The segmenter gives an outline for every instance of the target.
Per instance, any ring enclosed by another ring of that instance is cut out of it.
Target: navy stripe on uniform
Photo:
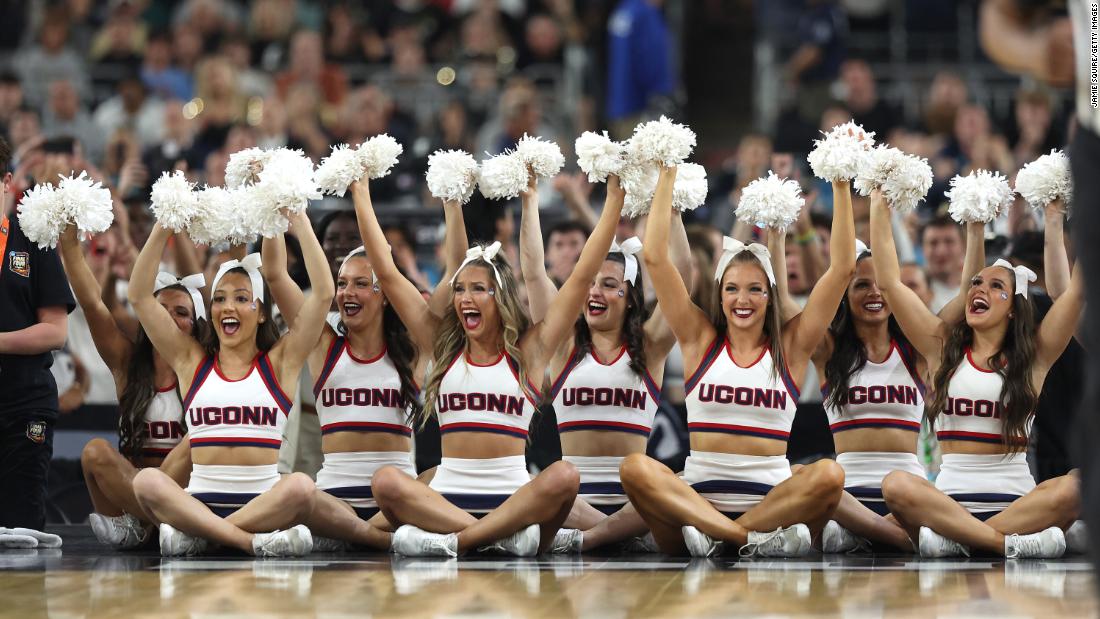
[[[613,494],[626,495],[621,483],[617,482],[590,482],[579,484],[578,495],[593,494]]]
[[[189,407],[198,390],[214,367],[214,361],[213,357],[206,357],[200,364],[195,373],[188,391],[182,403],[183,410],[186,411]]]
[[[698,382],[713,363],[722,349],[724,344],[724,336],[718,335],[711,344],[704,356],[699,366],[696,370],[685,382],[685,394],[690,394]]]
[[[769,493],[775,487],[769,484],[754,482],[735,480],[708,480],[691,484],[691,487],[699,493],[749,494],[763,496]]]
[[[261,376],[269,391],[273,397],[282,409],[285,414],[289,414],[292,407],[292,403],[283,392],[279,385],[266,353],[262,353],[259,357],[257,363]]]
[[[443,497],[453,504],[461,509],[468,511],[489,511],[498,507],[512,495],[502,494],[483,494],[461,493],[443,493]]]
[[[314,397],[319,397],[320,392],[332,371],[335,365],[343,351],[345,340],[344,336],[337,336],[333,341],[326,354],[325,361],[318,379],[313,388]]]

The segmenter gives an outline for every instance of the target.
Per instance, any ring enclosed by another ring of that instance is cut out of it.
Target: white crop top
[[[846,400],[839,408],[826,405],[831,431],[835,433],[847,430],[869,428],[892,428],[919,432],[924,409],[924,398],[925,386],[917,373],[912,349],[905,343],[892,341],[889,354],[883,362],[875,363],[868,359],[863,367],[850,376]],[[827,399],[829,386],[823,389]]]
[[[685,383],[688,432],[714,432],[783,440],[788,440],[796,411],[799,391],[787,368],[783,366],[778,373],[773,372],[773,361],[768,347],[764,348],[759,358],[748,367],[741,367],[734,362],[727,339],[720,334],[710,346],[699,367]]]
[[[284,425],[291,406],[290,400],[281,389],[266,354],[261,352],[254,361],[248,375],[238,380],[230,380],[224,377],[217,365],[216,358],[208,357],[199,366],[183,404],[186,410],[191,447],[220,446],[239,446],[280,448]]]
[[[559,432],[587,430],[617,431],[649,436],[659,401],[659,389],[647,371],[641,378],[630,366],[631,358],[624,344],[615,360],[608,363],[601,363],[592,351],[582,354],[574,349],[567,364],[553,384],[552,391]]]
[[[186,432],[184,425],[182,404],[175,385],[164,389],[158,389],[145,412],[144,419],[146,431],[146,438],[143,444],[142,456],[148,458],[164,458],[182,439]]]
[[[537,395],[537,389],[528,383],[528,391],[522,388],[519,381],[517,364],[503,352],[491,365],[478,365],[469,360],[468,356],[464,351],[455,357],[442,379],[436,404],[441,435],[452,432],[484,432],[500,434],[527,439],[529,423],[536,408],[535,400],[528,393]]]
[[[321,374],[314,388],[316,407],[320,419],[322,435],[340,432],[381,432],[412,436],[412,427],[407,412],[407,406],[401,395],[401,380],[395,365],[384,350],[376,357],[365,360],[357,358],[352,353],[345,337],[335,337],[329,349]]]
[[[948,399],[946,409],[941,412],[936,421],[937,438],[941,441],[970,441],[1004,445],[1002,415],[1003,409],[1001,401],[1003,382],[1001,375],[991,370],[980,369],[973,360],[971,351],[967,349],[965,359],[954,372],[948,384]],[[1020,444],[1026,444],[1026,439],[1021,439]],[[1031,432],[1029,422],[1027,432]]]

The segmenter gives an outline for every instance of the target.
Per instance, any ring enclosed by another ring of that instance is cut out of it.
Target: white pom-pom
[[[695,163],[685,163],[678,166],[673,191],[673,208],[682,212],[693,210],[705,202],[708,191],[706,171],[704,167]]]
[[[545,141],[540,138],[525,134],[517,143],[516,153],[523,162],[528,166],[536,177],[543,178],[551,177],[557,174],[564,167],[565,160],[560,148],[555,142]]]
[[[1032,208],[1041,209],[1054,200],[1061,198],[1068,208],[1072,200],[1072,182],[1069,159],[1062,151],[1056,149],[1023,166],[1016,176],[1015,189],[1027,202]]]
[[[229,190],[219,187],[208,187],[196,192],[198,208],[195,215],[191,220],[187,229],[188,235],[195,243],[210,246],[225,242],[236,245],[250,241],[254,236],[245,229],[244,223],[251,205],[247,195],[253,188]]]
[[[881,189],[890,207],[901,212],[911,211],[923,199],[933,182],[932,171],[925,159],[906,154],[896,148],[880,145],[875,147],[861,160],[858,173],[853,185],[860,195],[869,196],[872,190],[877,188]]]
[[[781,179],[770,170],[768,177],[756,179],[742,189],[736,212],[737,218],[768,228],[787,228],[796,220],[805,203],[798,181]]]
[[[178,170],[173,173],[165,172],[151,187],[151,208],[157,221],[165,228],[178,232],[185,230],[191,220],[196,214],[198,210],[198,199],[194,191],[195,185],[187,180],[183,172]]]
[[[226,166],[225,177],[226,188],[235,189],[256,182],[259,174],[268,160],[270,153],[254,146],[231,154]]]
[[[656,164],[650,163],[643,164],[637,163],[630,163],[623,167],[620,173],[620,183],[625,195],[623,213],[627,218],[634,218],[648,213],[659,180],[660,170]]]
[[[479,173],[479,166],[473,156],[461,150],[439,150],[428,157],[428,169],[425,176],[428,188],[433,197],[446,201],[456,201],[462,204],[467,203],[471,197],[478,181]]]
[[[808,156],[808,161],[815,176],[830,182],[855,178],[869,153],[874,143],[874,132],[866,132],[859,124],[848,122],[834,127],[820,140],[815,140],[815,146]]]
[[[343,143],[333,147],[331,154],[323,159],[317,168],[314,177],[322,193],[327,195],[344,196],[350,184],[361,179],[364,172],[364,166],[360,152]]]
[[[606,131],[601,134],[590,132],[584,132],[574,143],[580,169],[587,174],[589,182],[605,182],[609,175],[620,173],[625,163],[623,156],[623,145],[610,139]]]
[[[98,233],[106,231],[114,221],[113,201],[109,190],[87,176],[87,172],[83,171],[77,176],[62,177],[56,191],[62,203],[62,211],[67,222],[74,224],[82,232]]]
[[[62,231],[67,224],[62,212],[62,203],[55,187],[47,183],[40,183],[25,192],[18,207],[18,218],[20,226],[25,236],[41,248],[54,247]]]
[[[659,120],[642,123],[637,126],[632,137],[628,142],[629,157],[632,161],[658,163],[667,166],[677,165],[684,162],[692,153],[696,145],[696,134],[687,126],[673,122],[664,115]]]
[[[258,180],[254,185],[241,187],[237,189],[249,188],[247,208],[243,208],[238,216],[243,219],[245,229],[268,238],[286,232],[290,224],[285,212],[298,212],[304,210],[311,199],[320,199],[321,193],[313,177],[314,169],[312,161],[299,150],[280,148],[269,152]]]
[[[951,189],[944,194],[950,201],[949,212],[954,220],[963,224],[974,222],[986,223],[992,221],[1013,202],[1013,192],[1004,176],[998,173],[985,170],[978,170],[966,176],[956,175],[950,182]]]
[[[511,152],[492,157],[481,164],[480,177],[478,183],[479,188],[484,196],[494,200],[515,198],[528,187],[529,177],[528,165],[515,153]]]
[[[360,145],[359,150],[366,176],[371,179],[381,178],[389,174],[394,165],[396,165],[398,158],[403,152],[403,147],[392,137],[387,134],[381,134],[373,137]]]

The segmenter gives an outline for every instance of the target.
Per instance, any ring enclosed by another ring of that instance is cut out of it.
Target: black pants
[[[1094,561],[1100,561],[1100,451],[1095,448],[1096,437],[1100,435],[1100,422],[1097,405],[1100,400],[1100,245],[1096,241],[1100,231],[1100,175],[1096,172],[1100,164],[1100,136],[1079,126],[1070,151],[1074,188],[1073,200],[1075,247],[1086,277],[1086,302],[1084,332],[1088,357],[1085,379],[1085,392],[1077,418],[1079,426],[1077,451],[1082,468],[1083,513],[1089,527],[1091,551]]]
[[[42,530],[45,522],[46,490],[50,461],[52,456],[53,416],[48,414],[36,414],[32,411],[16,411],[4,410],[0,415],[0,527],[23,527]]]

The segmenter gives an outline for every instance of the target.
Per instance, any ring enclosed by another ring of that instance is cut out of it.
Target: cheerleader
[[[117,450],[104,439],[94,439],[85,446],[81,455],[82,469],[94,510],[88,517],[93,531],[100,542],[120,548],[135,548],[147,539],[153,519],[142,509],[134,494],[132,480],[140,467],[157,467],[181,487],[187,484],[191,466],[188,443],[182,440],[185,434],[183,412],[175,373],[155,348],[141,326],[132,342],[121,330],[103,301],[101,288],[87,264],[75,226],[69,225],[59,237],[60,257],[70,284],[86,318],[96,349],[112,373],[119,402],[119,446]],[[202,274],[179,278],[166,273],[158,273],[153,292],[156,302],[167,311],[178,330],[198,340],[209,327],[200,290],[205,284]]]
[[[186,491],[157,469],[142,469],[132,482],[138,501],[159,526],[162,555],[198,554],[210,541],[257,555],[302,555],[312,550],[310,530],[300,525],[313,509],[315,486],[309,477],[299,472],[280,478],[277,469],[278,450],[294,391],[285,392],[281,385],[296,385],[302,365],[318,340],[334,290],[327,262],[304,211],[289,214],[291,230],[300,240],[312,289],[286,334],[280,338],[271,316],[269,296],[259,271],[260,261],[257,254],[222,264],[211,284],[211,315],[214,334],[201,342],[179,330],[153,296],[154,269],[170,233],[157,223],[134,268],[128,294],[130,301],[148,335],[177,376],[188,424],[193,468]]]
[[[417,315],[419,328],[408,330],[383,291],[363,246],[347,254],[337,272],[335,301],[340,321],[334,326],[325,323],[320,340],[308,358],[321,428],[323,465],[317,476],[318,493],[313,511],[305,523],[314,535],[314,550],[340,550],[343,541],[388,551],[393,531],[377,518],[374,526],[367,523],[379,512],[371,489],[371,479],[378,469],[389,464],[410,475],[416,475],[411,455],[413,414],[419,409],[419,388],[415,377],[424,375],[429,356],[419,351],[431,349],[430,316]],[[268,283],[278,306],[291,324],[302,307],[303,293],[287,273],[285,242],[281,236],[263,241],[263,256]],[[462,224],[449,226],[445,247],[454,267],[460,262],[467,242]],[[369,203],[369,189],[365,180],[351,187],[356,201]],[[447,218],[462,216],[459,202],[444,202]]]
[[[510,266],[498,254],[500,244],[471,247],[452,280],[452,305],[433,334],[432,368],[427,377],[421,421],[434,414],[440,420],[443,459],[428,486],[393,466],[378,470],[373,481],[374,496],[387,520],[398,528],[394,534],[393,550],[399,554],[453,556],[466,550],[484,547],[520,556],[530,556],[548,548],[573,505],[579,488],[576,467],[566,462],[556,462],[532,479],[527,471],[524,455],[529,424],[541,395],[530,377],[542,377],[550,359],[572,333],[572,327],[585,301],[588,287],[608,254],[625,196],[615,177],[608,182],[608,197],[603,213],[574,270],[548,307],[544,318],[532,325],[518,300],[516,279]],[[394,268],[376,219],[361,199],[356,203],[366,247],[387,297],[395,304],[406,325],[421,324],[401,308],[416,308],[411,298],[419,294]],[[526,190],[529,196],[535,189],[533,174]]]
[[[835,508],[843,490],[843,470],[834,461],[822,460],[792,472],[784,454],[798,399],[797,377],[801,377],[840,302],[854,267],[854,233],[849,182],[834,182],[834,216],[830,245],[832,262],[812,292],[803,313],[783,325],[768,249],[756,243],[747,246],[728,237],[714,277],[720,284],[712,300],[710,315],[695,305],[669,259],[669,218],[675,169],[663,169],[651,211],[644,257],[663,311],[677,319],[669,322],[683,351],[686,368],[697,368],[686,382],[688,422],[692,450],[681,476],[642,454],[628,455],[621,468],[622,483],[633,505],[638,509],[664,553],[710,556],[719,552],[725,542],[736,543],[744,556],[798,556],[806,554]]]
[[[1065,551],[1064,530],[1075,521],[1078,511],[1077,477],[1069,474],[1035,486],[1026,459],[1027,438],[1037,397],[1048,370],[1069,344],[1083,309],[1082,278],[1075,269],[1069,288],[1058,298],[1040,325],[1036,325],[1027,285],[1036,275],[1026,268],[1000,259],[973,277],[965,299],[965,320],[950,325],[928,311],[901,282],[886,202],[878,190],[871,195],[871,228],[874,270],[883,295],[912,346],[928,361],[932,396],[926,410],[943,450],[943,465],[934,485],[917,474],[894,470],[882,481],[882,492],[892,517],[904,528],[923,557],[958,556],[975,549],[1012,558],[1054,558]]]
[[[553,378],[548,396],[553,401],[564,460],[575,465],[580,475],[580,494],[573,510],[555,540],[553,552],[580,552],[645,533],[645,524],[628,502],[619,479],[619,467],[626,454],[644,453],[659,401],[665,359],[676,340],[659,306],[651,314],[647,311],[638,257],[643,244],[635,237],[613,246],[589,287],[585,306],[574,326],[574,337],[555,352],[548,367]],[[545,270],[537,191],[522,196],[523,215],[520,236],[522,270],[533,320],[540,321],[558,290]],[[691,273],[690,250],[679,212],[672,215],[673,254],[680,277],[688,281]]]

